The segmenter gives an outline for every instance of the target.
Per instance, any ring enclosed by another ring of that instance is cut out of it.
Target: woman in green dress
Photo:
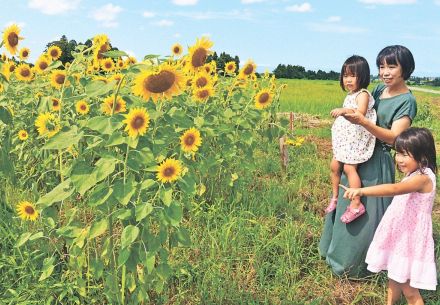
[[[370,159],[358,167],[358,173],[361,178],[363,187],[380,184],[395,182],[395,168],[392,155],[390,151],[397,136],[410,126],[417,110],[415,98],[404,82],[409,78],[415,67],[413,56],[407,48],[399,45],[392,45],[381,50],[376,59],[376,64],[379,70],[379,75],[383,83],[379,85],[373,90],[372,94],[375,99],[375,109],[377,113],[377,120],[376,125],[366,118],[360,113],[348,114],[344,117],[352,123],[361,125],[376,137],[376,143],[373,155]],[[324,227],[319,246],[320,253],[331,267],[334,273],[356,278],[363,277],[367,274],[365,259],[367,251],[376,229],[385,211],[391,202],[392,197],[365,197],[361,199],[367,212],[352,222],[345,224],[340,219],[350,202],[343,198],[344,191],[340,189],[336,210],[326,215]],[[342,174],[341,184],[347,185],[347,178]]]

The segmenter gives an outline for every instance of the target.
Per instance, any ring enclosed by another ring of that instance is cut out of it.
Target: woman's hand
[[[345,120],[346,119],[353,124],[355,124],[363,126],[365,123],[366,118],[365,117],[362,113],[356,110],[352,113],[348,113],[344,115]]]
[[[347,188],[346,186],[339,184],[339,186],[345,190],[345,192],[343,196],[345,198],[352,200],[356,197],[358,196],[362,196],[362,193],[361,188]]]

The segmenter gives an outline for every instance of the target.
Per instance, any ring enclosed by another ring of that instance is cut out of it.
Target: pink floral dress
[[[373,272],[378,272],[382,270],[388,270],[388,277],[393,280],[400,283],[404,283],[408,281],[410,286],[419,289],[436,290],[437,281],[437,277],[434,252],[434,242],[432,232],[432,218],[431,214],[435,196],[436,182],[436,178],[431,169],[427,168],[423,171],[431,179],[433,186],[432,192],[426,193],[412,193],[395,196],[391,204],[386,211],[376,231],[367,253],[366,262],[368,265],[367,269]],[[402,180],[404,180],[414,175],[423,174],[419,171],[416,171]]]
[[[338,116],[335,120],[332,127],[332,141],[333,155],[335,159],[343,163],[350,164],[358,164],[367,161],[373,154],[375,143],[375,137],[362,126],[351,123],[342,116]],[[371,94],[367,90],[363,89],[355,93],[347,95],[343,104],[343,108],[357,109],[356,97],[362,92],[367,92],[369,96],[368,108],[365,117],[375,123],[377,118],[376,112],[373,108],[375,101]]]

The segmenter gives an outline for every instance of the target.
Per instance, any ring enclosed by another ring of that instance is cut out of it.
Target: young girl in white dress
[[[356,188],[361,187],[361,181],[357,171],[358,164],[365,162],[372,156],[375,144],[375,137],[361,125],[353,124],[343,117],[347,114],[353,113],[357,110],[374,123],[376,122],[376,113],[374,109],[374,99],[367,89],[370,82],[370,69],[367,61],[361,56],[353,55],[346,60],[342,67],[340,77],[340,85],[343,90],[348,92],[343,104],[343,108],[336,108],[331,111],[332,117],[336,118],[332,127],[332,141],[333,157],[330,164],[332,188],[332,198],[324,212],[329,213],[335,210],[338,199],[338,189],[342,172],[346,174],[350,187]],[[341,222],[348,223],[365,213],[365,208],[361,202],[359,197],[354,197],[341,218]]]
[[[409,304],[420,305],[424,304],[418,289],[436,290],[437,278],[432,227],[432,211],[436,190],[436,178],[435,173],[437,172],[435,143],[432,135],[428,129],[412,127],[402,132],[395,141],[396,154],[395,159],[398,169],[406,175],[401,182],[393,184],[385,184],[362,188],[348,188],[341,186],[346,190],[344,196],[349,199],[359,196],[394,197],[378,226],[368,250],[366,257],[367,269],[373,272],[388,270],[388,305],[394,304],[401,296],[402,291]]]

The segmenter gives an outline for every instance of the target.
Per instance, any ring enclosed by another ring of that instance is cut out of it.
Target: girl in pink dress
[[[385,184],[362,188],[347,188],[341,185],[345,190],[344,197],[351,198],[358,196],[394,196],[391,204],[386,211],[376,231],[366,256],[367,269],[373,272],[388,270],[388,299],[387,304],[391,305],[399,301],[402,291],[409,304],[419,305],[424,303],[418,289],[436,290],[437,278],[434,251],[434,242],[432,232],[432,219],[431,214],[435,196],[436,184],[436,151],[433,137],[428,129],[412,127],[401,133],[396,139],[395,145],[396,153],[395,159],[399,170],[406,175],[401,182],[393,184]]]
[[[343,90],[348,92],[343,104],[342,108],[332,109],[331,114],[335,119],[332,128],[332,143],[333,157],[330,164],[332,188],[332,198],[324,212],[329,213],[336,209],[336,204],[338,200],[339,186],[342,170],[346,174],[350,187],[361,187],[361,181],[357,171],[357,166],[371,158],[375,146],[376,138],[361,125],[353,124],[345,119],[345,115],[358,111],[374,124],[376,123],[376,110],[373,108],[375,101],[371,94],[366,89],[370,82],[370,71],[368,63],[363,57],[357,55],[353,55],[346,60],[341,68],[340,81],[340,85]],[[352,201],[345,212],[341,217],[341,222],[348,223],[365,213],[365,208],[361,202],[359,197],[355,197]]]

